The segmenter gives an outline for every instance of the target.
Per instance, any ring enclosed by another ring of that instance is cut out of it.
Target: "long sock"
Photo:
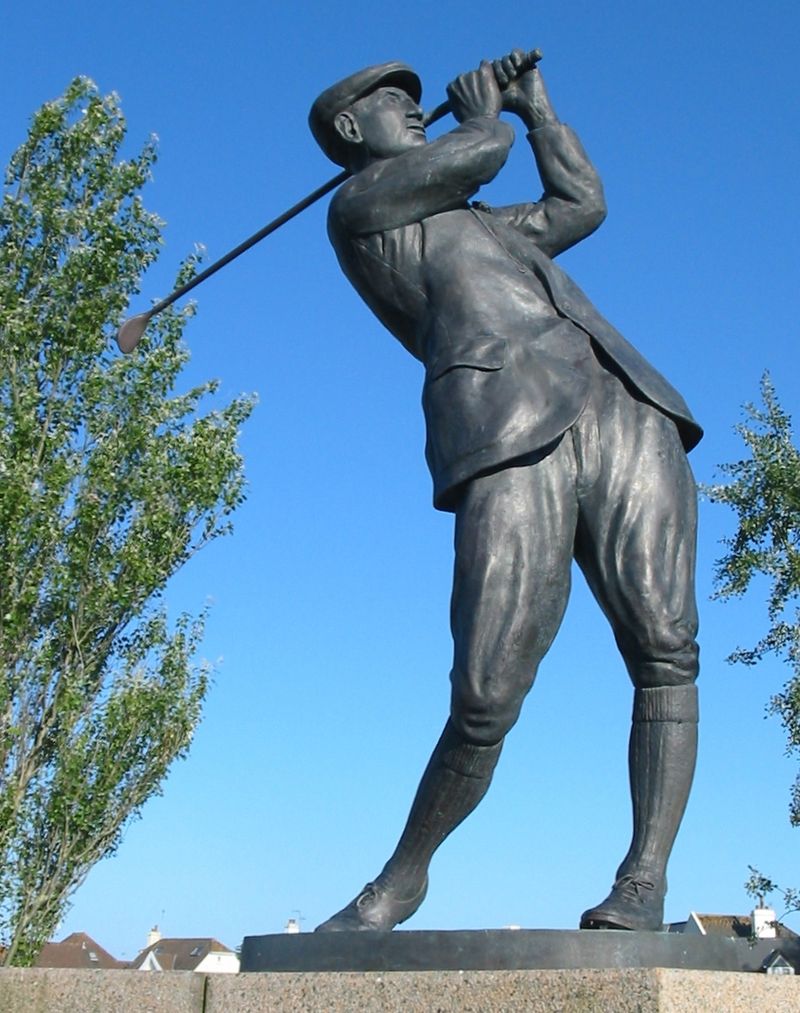
[[[456,731],[449,720],[422,776],[406,825],[396,848],[379,877],[383,884],[395,890],[399,896],[414,896],[424,885],[430,861],[435,851],[451,832],[474,810],[488,789],[503,743],[486,746],[473,744],[467,741]]]
[[[629,750],[630,785],[633,809],[633,835],[630,848],[616,876],[634,875],[638,878],[650,878],[658,890],[666,889],[666,866],[685,810],[696,764],[698,707],[696,686],[690,685],[636,690]]]

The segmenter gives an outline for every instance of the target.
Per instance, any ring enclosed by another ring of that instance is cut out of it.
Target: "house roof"
[[[84,932],[74,932],[59,942],[49,942],[45,943],[36,960],[34,966],[41,967],[78,969],[82,968],[103,969],[116,969],[128,966],[127,962],[117,960],[106,950]]]
[[[746,938],[750,938],[753,931],[751,915],[704,914],[695,912],[694,915],[708,934]],[[776,928],[777,937],[789,939],[798,938],[798,934],[778,921]]]
[[[131,964],[133,969],[140,969],[151,953],[162,970],[195,970],[205,957],[211,952],[228,953],[234,952],[214,938],[162,938],[141,951]]]
[[[782,954],[779,951],[775,950],[767,957],[763,964],[763,968],[776,967],[791,967],[794,971],[794,965]]]

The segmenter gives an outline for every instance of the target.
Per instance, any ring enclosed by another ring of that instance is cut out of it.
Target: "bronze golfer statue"
[[[435,850],[484,797],[507,735],[561,622],[569,594],[571,560],[576,559],[611,627],[635,691],[629,753],[634,836],[607,898],[582,914],[581,928],[661,929],[667,863],[685,807],[694,771],[697,739],[697,618],[694,590],[696,491],[686,454],[703,435],[681,396],[598,312],[552,259],[596,230],[606,213],[601,182],[575,133],[556,118],[538,69],[518,51],[458,77],[447,90],[458,127],[429,143],[420,109],[421,81],[399,61],[366,68],[329,88],[313,104],[309,125],[328,157],[353,173],[330,202],[329,234],[344,274],[385,326],[425,368],[423,399],[435,507],[455,513],[455,564],[451,614],[454,649],[450,714],[423,776],[398,845],[376,880],[317,930],[389,930],[414,914],[426,894],[428,865]],[[544,188],[540,200],[496,208],[470,201],[503,168],[515,131],[498,116],[503,110],[522,119]]]

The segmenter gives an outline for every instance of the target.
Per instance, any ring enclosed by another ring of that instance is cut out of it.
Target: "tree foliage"
[[[800,891],[794,888],[783,888],[752,866],[748,866],[751,875],[745,883],[745,890],[748,895],[759,904],[763,904],[765,898],[775,892],[781,897],[783,910],[779,913],[775,923],[776,929],[783,918],[800,911]]]
[[[230,528],[230,514],[243,498],[243,468],[236,444],[240,426],[253,408],[247,397],[205,412],[211,382],[177,395],[174,387],[188,356],[180,337],[191,310],[166,312],[152,322],[137,354],[123,359],[110,340],[143,272],[157,257],[161,224],[139,198],[156,156],[152,140],[135,157],[121,158],[126,126],[116,96],[101,97],[90,80],[76,79],[62,97],[36,112],[27,139],[9,161],[0,211],[0,935],[7,963],[29,963],[58,924],[70,894],[95,862],[115,849],[126,824],[159,787],[172,761],[185,754],[200,715],[209,673],[193,661],[204,619],[184,614],[170,627],[160,597],[170,576],[201,547]],[[178,282],[192,276],[194,257],[179,270]]]
[[[736,427],[750,456],[720,468],[729,480],[706,489],[712,501],[729,505],[737,515],[738,529],[733,537],[725,540],[726,551],[716,564],[717,597],[743,596],[756,576],[765,577],[769,584],[767,603],[768,632],[752,647],[738,647],[728,660],[753,666],[770,653],[788,662],[791,674],[782,689],[769,700],[768,711],[780,718],[787,734],[787,753],[800,754],[800,452],[794,442],[790,417],[781,407],[768,374],[761,381],[762,406],[745,405],[746,419]],[[800,825],[800,774],[792,787],[789,816],[793,825]]]

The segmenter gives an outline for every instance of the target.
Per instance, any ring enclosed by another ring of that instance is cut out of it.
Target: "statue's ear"
[[[343,111],[338,113],[334,120],[334,127],[339,135],[347,142],[356,144],[362,142],[362,135],[357,121],[354,115],[349,111]]]

